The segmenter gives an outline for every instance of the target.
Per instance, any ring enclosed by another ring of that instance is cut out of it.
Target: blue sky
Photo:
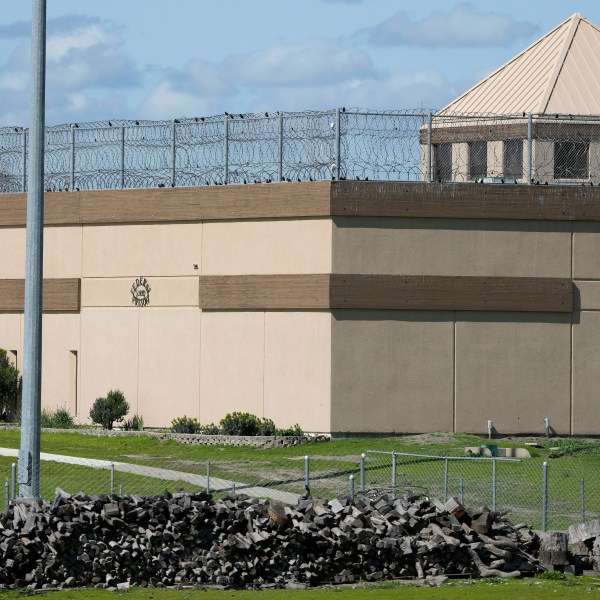
[[[502,2],[434,0],[218,0],[48,0],[47,124],[127,118],[162,119],[257,111],[327,109],[340,106],[376,109],[440,108],[576,11],[600,25],[600,3],[596,0],[506,0]],[[4,0],[0,20],[0,126],[28,124],[31,0]]]

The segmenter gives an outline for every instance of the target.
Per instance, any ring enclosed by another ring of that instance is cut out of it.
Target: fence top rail
[[[400,452],[394,451],[381,451],[367,450],[367,454],[380,454],[398,456],[444,460],[473,461],[489,461],[512,462],[520,463],[523,459],[503,457],[473,457],[467,456],[463,457],[455,456],[433,455]]]

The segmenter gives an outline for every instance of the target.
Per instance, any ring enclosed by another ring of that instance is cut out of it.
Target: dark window
[[[589,176],[589,143],[582,141],[554,141],[554,179],[587,179]]]
[[[441,181],[452,181],[452,143],[442,143],[434,146],[434,153],[435,175],[434,179]]]
[[[487,177],[487,141],[477,141],[475,142],[469,142],[469,178],[472,180]]]
[[[504,177],[512,179],[521,179],[523,176],[523,140],[506,140],[504,143]]]

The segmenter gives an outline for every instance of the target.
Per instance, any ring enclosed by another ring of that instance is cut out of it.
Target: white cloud
[[[400,12],[372,28],[361,30],[358,38],[365,39],[372,44],[383,45],[437,47],[484,47],[501,46],[517,40],[529,37],[537,31],[537,27],[530,22],[514,20],[513,16],[480,12],[478,8],[468,3],[461,3],[447,12],[437,11],[422,19],[412,19],[407,12]]]

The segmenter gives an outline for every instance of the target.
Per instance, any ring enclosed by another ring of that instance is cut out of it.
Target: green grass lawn
[[[511,581],[479,581],[472,583],[461,581],[448,583],[439,588],[425,588],[391,582],[380,585],[364,585],[314,588],[303,590],[236,591],[232,590],[181,590],[132,588],[127,592],[119,593],[102,590],[69,590],[34,594],[36,598],[50,598],[58,600],[102,600],[112,598],[127,598],[133,600],[230,600],[255,600],[260,597],[266,600],[308,600],[314,598],[320,600],[328,600],[341,598],[353,600],[394,600],[398,599],[435,600],[456,600],[460,599],[495,600],[514,598],[521,600],[530,600],[556,598],[580,599],[600,596],[600,584],[598,580],[587,578],[571,578],[566,581],[544,581],[536,579],[530,579]],[[24,592],[11,591],[0,593],[0,599],[10,600],[32,595]]]
[[[391,454],[368,454],[368,450],[463,456],[465,446],[478,446],[488,441],[484,438],[470,435],[431,434],[419,436],[375,437],[355,437],[293,447],[271,449],[247,447],[183,445],[171,440],[164,441],[148,436],[99,437],[75,433],[43,433],[41,439],[42,452],[130,463],[205,475],[210,461],[211,483],[220,479],[237,482],[239,491],[243,491],[241,484],[274,488],[300,494],[304,492],[305,472],[304,454],[310,456],[310,482],[312,495],[325,498],[348,494],[350,474],[354,476],[355,492],[360,493],[360,454],[367,451],[364,484],[366,492],[376,496],[384,493],[401,495],[408,488],[442,500],[445,495],[463,496],[466,506],[493,505],[492,464],[488,461],[448,461],[447,491],[445,483],[445,461],[398,456],[396,460],[396,476],[394,481]],[[542,489],[542,463],[548,461],[548,528],[562,529],[582,518],[582,479],[585,485],[585,518],[600,518],[600,444],[583,440],[554,440],[541,440],[541,448],[531,448],[532,458],[516,463],[496,462],[496,510],[508,510],[512,521],[524,521],[537,528],[541,527]],[[110,471],[43,461],[42,466],[42,495],[53,498],[55,488],[60,487],[70,492],[109,493],[111,488]],[[184,481],[165,481],[139,474],[115,472],[115,491],[151,495],[181,489],[188,491],[198,490],[198,486]],[[0,447],[19,448],[19,429],[0,429]],[[10,465],[15,458],[0,457],[0,485],[10,476]],[[504,446],[522,446],[524,441],[519,438],[494,442]]]

